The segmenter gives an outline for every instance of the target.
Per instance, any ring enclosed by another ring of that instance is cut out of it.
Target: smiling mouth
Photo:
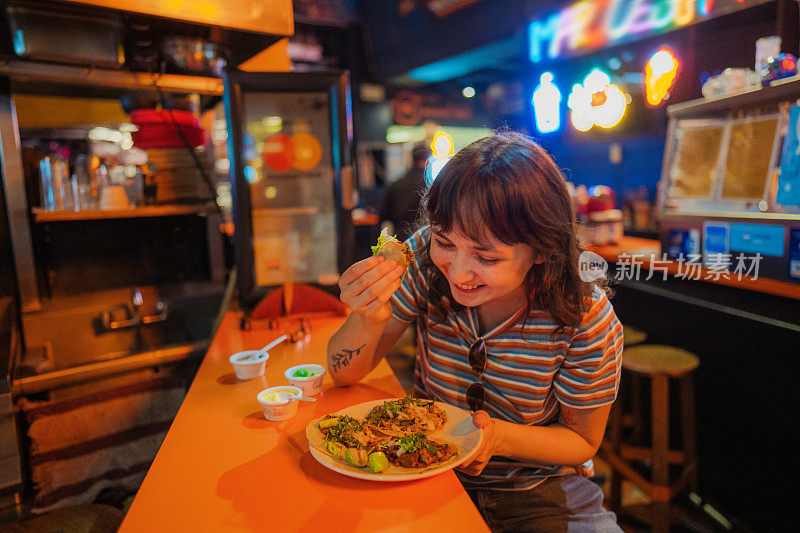
[[[467,294],[476,292],[486,285],[480,285],[458,284],[453,283],[453,286],[460,292],[467,293]]]

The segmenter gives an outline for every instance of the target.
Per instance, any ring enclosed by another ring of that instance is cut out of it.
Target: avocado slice
[[[320,428],[324,428],[331,427],[335,425],[339,422],[339,418],[335,416],[335,418],[326,419],[319,422],[319,426]]]
[[[348,463],[353,466],[360,468],[366,466],[368,462],[368,457],[367,453],[365,449],[352,447],[347,449],[345,453],[345,457]]]
[[[327,442],[327,450],[334,458],[342,460],[345,459],[346,450],[345,446],[339,443],[333,442]]]

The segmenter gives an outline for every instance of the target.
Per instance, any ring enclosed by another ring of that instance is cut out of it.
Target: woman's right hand
[[[340,298],[353,312],[361,315],[366,320],[370,322],[377,322],[386,321],[391,317],[392,309],[388,302],[392,295],[401,285],[403,270],[394,260],[387,260],[381,256],[373,256],[353,264],[340,276],[339,285],[341,293]]]

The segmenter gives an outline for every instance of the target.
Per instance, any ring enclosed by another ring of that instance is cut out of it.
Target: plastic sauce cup
[[[256,399],[261,406],[265,419],[271,421],[281,421],[290,419],[297,414],[299,401],[303,394],[299,388],[290,386],[281,386],[268,388],[259,392]]]
[[[269,353],[258,350],[248,350],[236,353],[230,356],[229,360],[233,367],[237,378],[241,380],[248,380],[263,375],[265,371],[266,363],[269,357]]]
[[[298,388],[302,390],[304,396],[313,396],[319,394],[321,390],[323,378],[326,371],[325,367],[317,364],[301,364],[287,369],[284,374],[290,385]],[[314,375],[298,376],[294,375],[300,370],[305,370],[306,374],[312,374]]]

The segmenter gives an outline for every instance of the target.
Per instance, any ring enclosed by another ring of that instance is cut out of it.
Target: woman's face
[[[475,242],[454,229],[447,234],[433,226],[431,249],[431,259],[448,280],[453,297],[459,304],[470,307],[476,307],[491,301],[508,299],[510,305],[516,306],[525,299],[524,278],[535,261],[533,251],[528,245],[520,244],[508,245],[492,237],[485,242]]]

